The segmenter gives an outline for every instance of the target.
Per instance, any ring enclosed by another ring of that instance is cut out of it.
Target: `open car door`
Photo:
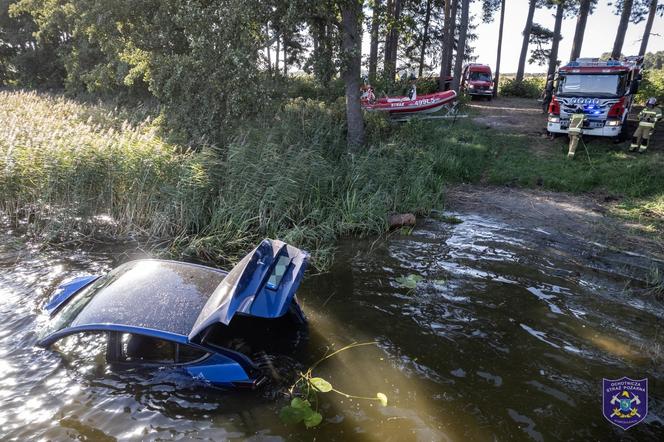
[[[309,254],[281,241],[265,239],[251,252],[242,259],[227,275],[212,294],[200,313],[188,337],[190,341],[200,341],[207,328],[216,323],[228,325],[235,314],[239,314],[264,318],[277,318],[286,314],[289,310],[308,263]]]

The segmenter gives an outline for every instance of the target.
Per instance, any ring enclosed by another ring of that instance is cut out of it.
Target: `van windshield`
[[[567,75],[561,75],[559,80],[558,91],[558,96],[573,96],[596,97],[610,97],[619,96],[624,94],[624,78],[625,74],[595,74],[591,75],[585,74],[569,74]]]
[[[482,81],[489,82],[492,80],[490,74],[485,72],[471,72],[469,78],[472,81]]]

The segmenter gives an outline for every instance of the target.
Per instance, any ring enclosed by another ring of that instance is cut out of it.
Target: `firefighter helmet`
[[[651,97],[647,100],[646,105],[646,106],[652,108],[656,106],[657,104],[657,100],[655,97]]]

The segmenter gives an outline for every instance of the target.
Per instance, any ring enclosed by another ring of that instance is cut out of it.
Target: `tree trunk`
[[[393,22],[394,16],[394,0],[387,0],[386,7],[386,12],[385,17],[386,21],[385,36],[384,52],[383,57],[383,75],[387,77],[389,74],[390,59],[391,49],[390,50],[391,42],[391,30]]]
[[[557,4],[552,44],[549,57],[549,64],[547,73],[547,77],[554,74],[556,70],[558,58],[559,43],[562,38],[561,34],[561,30],[564,12],[564,4],[562,1]]]
[[[271,45],[272,44],[268,45],[266,49],[267,53],[268,67],[268,71],[271,75],[272,71],[271,50]],[[268,37],[269,39],[269,25],[266,25],[266,34]]]
[[[361,0],[345,0],[341,6],[342,28],[343,33],[342,46],[344,63],[342,75],[345,85],[346,110],[347,122],[347,142],[349,149],[356,149],[364,143],[365,130],[360,101],[361,52],[362,27],[360,20],[362,5]]]
[[[631,15],[632,10],[633,0],[623,0],[623,7],[619,24],[614,42],[613,49],[611,55],[612,58],[617,60],[620,59],[624,42],[625,36]]]
[[[374,0],[370,37],[369,71],[369,82],[374,83],[376,78],[378,50],[378,39],[380,20],[380,12],[381,0]]]
[[[422,40],[421,47],[419,63],[419,73],[418,77],[422,77],[423,73],[426,48],[428,36],[431,10],[432,2],[431,0],[427,0],[426,7],[425,19],[424,28],[422,36]]]
[[[462,0],[462,12],[460,25],[459,36],[457,47],[452,88],[455,92],[459,93],[460,82],[461,76],[465,53],[467,32],[469,16],[469,12],[470,0]]]
[[[279,64],[280,60],[281,49],[280,44],[281,43],[280,38],[277,37],[276,43],[275,60],[275,70],[276,74],[279,74],[280,70]]]
[[[498,39],[497,56],[494,85],[493,92],[493,97],[497,96],[499,80],[500,78],[500,67],[502,46],[503,32],[504,25],[505,5],[505,0],[501,0],[501,9],[499,31]]]
[[[283,39],[283,49],[284,69],[284,77],[288,77],[288,69],[287,52],[286,35],[284,32]]]
[[[651,0],[648,18],[646,24],[639,52],[639,56],[643,56],[646,54],[649,38],[651,33],[654,20],[657,10],[658,0]]]
[[[458,2],[458,0],[445,0],[445,23],[443,37],[443,42],[441,62],[441,67],[439,81],[439,90],[444,91],[446,84],[446,79],[450,74],[452,57],[454,42],[454,32]]]
[[[399,21],[401,16],[402,6],[402,0],[394,0],[393,8],[392,25],[389,30],[388,36],[389,46],[386,42],[386,47],[385,49],[386,53],[385,74],[389,81],[393,81],[396,73],[397,54],[399,35]]]
[[[591,0],[581,0],[579,9],[572,48],[570,56],[570,61],[574,61],[580,57],[588,15],[589,15],[590,7]]]
[[[528,12],[527,19],[523,32],[523,38],[521,51],[515,81],[520,82],[523,80],[526,60],[528,52],[528,48],[531,31],[536,4],[536,0],[529,0],[529,8]]]

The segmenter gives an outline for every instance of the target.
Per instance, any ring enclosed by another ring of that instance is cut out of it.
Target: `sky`
[[[581,54],[582,57],[599,57],[602,53],[611,51],[619,21],[619,16],[613,14],[613,9],[602,0],[593,14],[588,17]],[[516,72],[522,43],[522,34],[528,10],[528,0],[506,0],[504,32],[501,62],[501,72],[512,73]],[[494,20],[489,24],[479,23],[477,30],[478,38],[474,43],[478,63],[488,64],[495,69],[499,21],[499,13]],[[576,24],[576,16],[563,21],[558,59],[564,63],[568,61]],[[645,20],[636,25],[629,23],[622,53],[626,55],[637,55],[640,47],[640,42],[645,26]],[[662,36],[651,35],[648,46],[648,52],[664,51],[664,18],[656,17],[651,32],[662,34]],[[535,15],[534,21],[550,29],[554,27],[555,9],[537,9]],[[472,5],[470,12],[476,15],[478,23],[481,18],[481,2],[475,1]],[[526,72],[546,72],[546,66],[527,65]]]
[[[605,0],[600,0],[600,4],[588,18],[581,54],[581,57],[599,57],[602,53],[611,51],[620,17],[613,14],[613,8],[608,6]],[[501,64],[501,73],[516,73],[522,42],[522,34],[528,10],[528,0],[506,0],[505,18]],[[492,23],[481,23],[482,7],[481,2],[475,0],[471,6],[471,14],[475,15],[476,31],[478,38],[473,43],[478,63],[488,64],[495,70],[499,22],[499,12]],[[563,64],[567,62],[571,49],[576,23],[576,16],[563,21],[558,58]],[[645,24],[645,20],[638,24],[629,23],[622,53],[626,55],[637,55]],[[651,32],[662,34],[661,36],[651,35],[648,46],[648,52],[664,51],[664,17],[656,17]],[[553,30],[555,9],[546,9],[542,8],[535,11],[534,22]],[[526,64],[526,73],[537,73],[546,72],[546,66],[539,66],[535,64]],[[366,32],[363,39],[363,54],[368,57],[369,47],[369,36]]]

